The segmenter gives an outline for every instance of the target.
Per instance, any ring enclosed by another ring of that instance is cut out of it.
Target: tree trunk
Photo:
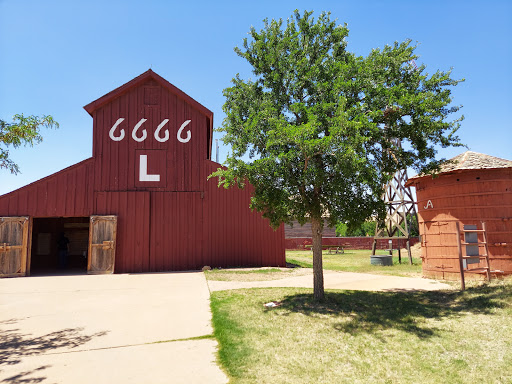
[[[324,285],[323,276],[322,253],[322,243],[323,221],[313,218],[311,219],[312,227],[312,240],[313,260],[314,292],[314,299],[319,301],[324,299]]]

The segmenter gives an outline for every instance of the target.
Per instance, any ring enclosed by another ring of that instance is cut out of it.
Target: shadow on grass
[[[372,333],[379,330],[395,329],[415,334],[420,338],[426,338],[435,336],[439,333],[439,329],[424,320],[431,319],[438,319],[463,316],[468,313],[475,314],[492,314],[495,309],[512,307],[512,285],[502,286],[484,286],[472,288],[463,292],[457,291],[433,291],[381,292],[359,291],[326,292],[324,301],[320,302],[315,301],[312,294],[299,294],[286,297],[280,304],[282,316],[291,313],[301,313],[308,316],[317,317],[330,316],[339,318],[334,327],[339,331],[351,334]]]
[[[0,367],[3,365],[14,365],[20,363],[23,357],[42,354],[54,351],[60,348],[76,348],[88,342],[94,338],[104,336],[108,332],[100,332],[89,335],[83,334],[83,328],[69,328],[46,334],[42,336],[36,336],[20,333],[19,330],[0,330]],[[9,324],[12,322],[6,321],[5,323]]]

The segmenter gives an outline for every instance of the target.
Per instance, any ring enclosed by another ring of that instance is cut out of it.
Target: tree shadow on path
[[[20,333],[18,329],[10,330],[0,330],[0,367],[3,365],[12,365],[20,363],[23,357],[42,354],[54,351],[63,348],[69,349],[76,348],[90,341],[94,338],[104,336],[107,332],[99,332],[88,335],[83,333],[83,328],[69,328],[38,336]]]
[[[44,381],[48,378],[44,376],[39,376],[35,377],[32,375],[41,375],[42,371],[50,367],[50,365],[46,365],[38,367],[32,370],[21,372],[15,375],[2,380],[2,383],[31,384],[36,384]]]
[[[332,317],[335,321],[334,329],[354,335],[388,329],[395,329],[414,334],[420,338],[425,338],[436,336],[440,331],[430,323],[426,323],[426,319],[436,319],[461,317],[468,313],[477,314],[492,314],[499,308],[512,308],[512,284],[497,286],[481,286],[462,291],[411,291],[389,292],[353,291],[325,292],[325,301],[319,302],[314,301],[312,294],[300,294],[288,296],[280,303],[280,314],[285,316],[290,313],[300,313],[313,317]]]

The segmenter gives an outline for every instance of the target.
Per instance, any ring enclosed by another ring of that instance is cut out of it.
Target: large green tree
[[[222,110],[227,114],[219,131],[225,132],[223,140],[233,148],[226,161],[227,169],[220,169],[213,174],[224,187],[243,186],[248,180],[255,188],[250,207],[263,213],[273,226],[296,219],[300,224],[310,221],[312,225],[314,284],[314,297],[322,300],[324,293],[321,244],[324,219],[331,227],[342,221],[356,227],[370,218],[384,215],[384,204],[381,199],[383,186],[397,169],[412,167],[422,172],[436,167],[436,146],[458,145],[458,139],[455,135],[462,117],[448,122],[447,117],[460,109],[451,105],[451,90],[460,80],[452,80],[450,72],[438,71],[429,76],[423,65],[416,68],[415,47],[407,41],[371,51],[366,57],[358,56],[346,50],[347,26],[331,21],[329,13],[323,13],[316,19],[308,12],[296,12],[287,20],[265,20],[263,30],[250,29],[250,39],[244,39],[242,48],[236,47],[235,52],[252,66],[255,79],[243,80],[238,74],[232,81],[232,86],[224,90],[226,101]],[[402,147],[396,145],[397,140],[401,141]]]
[[[13,121],[10,123],[0,119],[0,168],[8,169],[11,173],[15,174],[19,173],[19,167],[9,156],[8,146],[16,148],[22,145],[28,145],[32,146],[43,141],[40,131],[41,127],[52,128],[58,128],[59,124],[50,116],[45,115],[41,117],[35,116],[30,116],[26,117],[22,114],[18,114],[13,117]]]

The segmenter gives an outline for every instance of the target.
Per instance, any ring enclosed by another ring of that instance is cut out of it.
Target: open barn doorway
[[[30,275],[61,274],[87,274],[88,249],[90,220],[89,217],[56,217],[54,218],[34,218],[32,226],[32,242],[31,247],[30,270]]]

